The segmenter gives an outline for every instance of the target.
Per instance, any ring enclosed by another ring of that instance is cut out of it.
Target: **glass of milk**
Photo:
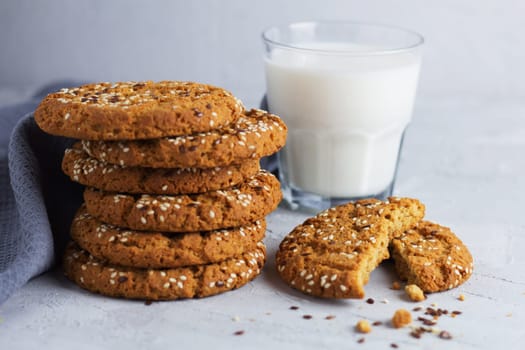
[[[264,33],[267,97],[269,110],[283,118],[289,129],[287,144],[278,156],[279,173],[285,200],[293,208],[306,208],[316,211],[341,203],[367,197],[384,198],[392,194],[404,132],[411,119],[420,68],[423,39],[418,33],[395,27],[351,22],[320,22],[294,23],[268,29]]]

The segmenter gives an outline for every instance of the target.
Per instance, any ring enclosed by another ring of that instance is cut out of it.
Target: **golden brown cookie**
[[[239,165],[209,168],[180,168],[176,169],[129,167],[106,163],[90,157],[80,149],[67,149],[62,162],[62,169],[71,179],[84,185],[110,192],[131,193],[165,194],[198,193],[211,191],[235,186],[250,177],[258,173],[260,169],[259,159],[249,159]]]
[[[276,256],[276,267],[282,279],[294,288],[311,295],[327,298],[364,298],[364,286],[368,281],[370,272],[383,260],[389,257],[388,242],[416,224],[424,215],[424,205],[415,199],[391,197],[385,202],[374,199],[367,199],[334,207],[322,212],[298,226],[282,241]]]
[[[94,140],[147,139],[209,131],[226,125],[238,119],[245,109],[242,105],[229,91],[213,86],[191,82],[166,81],[156,82],[147,81],[145,82],[126,82],[90,84],[68,89],[63,89],[58,92],[50,94],[41,102],[34,114],[35,120],[41,129],[50,134],[81,139]]]
[[[177,232],[205,231],[246,225],[267,215],[276,208],[282,197],[279,181],[272,174],[261,170],[257,175],[248,179],[239,185],[229,189],[213,191],[200,194],[171,196],[128,195],[99,191],[88,187],[84,193],[84,198],[88,212],[95,217],[104,222],[117,226],[137,230]]]
[[[222,166],[241,163],[248,159],[257,159],[275,153],[285,145],[287,130],[286,125],[279,117],[260,110],[252,110],[229,126],[208,132],[170,138],[163,138],[139,141],[82,141],[83,148],[90,156],[112,164],[160,168],[185,168],[196,167],[200,168]]]
[[[245,252],[254,250],[265,235],[266,221],[262,219],[248,225],[234,228],[204,232],[179,233],[171,234],[155,232],[134,231],[122,229],[99,221],[87,213],[83,205],[77,213],[72,223],[71,232],[72,239],[82,248],[98,259],[106,260],[112,264],[145,268],[170,268],[219,262],[240,255]]]
[[[68,244],[64,258],[64,270],[67,277],[86,290],[108,296],[132,299],[157,300],[173,300],[183,298],[196,298],[214,295],[241,287],[253,279],[260,273],[265,261],[266,251],[262,241],[254,250],[218,263],[199,265],[169,269],[143,269],[113,265],[93,257],[73,243]]]
[[[422,221],[415,227],[406,231],[400,236],[392,240],[390,244],[391,253],[400,278],[418,286],[425,292],[437,292],[454,288],[466,281],[473,272],[473,259],[468,249],[456,235],[447,227],[426,221]]]

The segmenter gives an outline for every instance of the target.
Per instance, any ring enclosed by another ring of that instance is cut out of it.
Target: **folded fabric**
[[[35,95],[34,99],[27,102],[0,108],[0,304],[30,279],[49,269],[54,263],[55,253],[62,250],[68,237],[68,229],[74,212],[81,202],[81,186],[70,182],[60,171],[60,163],[65,148],[73,141],[44,134],[37,126],[31,114],[43,96],[62,87],[78,85],[76,82],[57,82],[44,87]]]
[[[56,251],[58,256],[63,249],[67,240],[69,227],[75,211],[81,203],[82,187],[72,182],[60,171],[60,163],[65,149],[72,144],[73,140],[47,135],[38,128],[31,113],[22,118],[13,130],[8,149],[8,161],[9,173],[5,169],[5,163],[0,166],[0,191],[2,195],[0,202],[0,304],[31,278],[44,272],[53,265]]]

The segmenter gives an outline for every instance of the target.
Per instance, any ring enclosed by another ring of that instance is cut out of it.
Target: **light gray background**
[[[296,20],[327,19],[369,21],[400,25],[420,32],[427,38],[419,96],[475,95],[484,98],[520,97],[525,95],[525,0],[441,0],[437,1],[403,0],[394,1],[378,0],[361,1],[353,0],[271,0],[259,1],[237,0],[156,1],[122,0],[73,1],[69,0],[1,0],[0,5],[0,91],[23,91],[56,79],[73,78],[85,80],[122,80],[163,79],[194,80],[224,86],[243,99],[247,107],[257,104],[265,86],[261,55],[263,50],[260,34],[265,27]]]
[[[412,28],[424,34],[427,40],[419,94],[414,119],[405,139],[396,193],[420,198],[427,206],[427,217],[454,229],[471,250],[475,263],[474,276],[457,290],[430,295],[422,307],[434,303],[445,309],[464,311],[458,318],[440,317],[439,328],[451,331],[455,338],[445,341],[428,334],[419,340],[408,336],[408,330],[395,330],[387,326],[375,329],[361,345],[355,343],[362,335],[352,331],[356,322],[363,318],[386,321],[397,308],[413,308],[400,293],[387,288],[394,278],[391,266],[373,272],[366,293],[377,301],[373,306],[360,301],[331,302],[308,298],[286,287],[276,274],[273,257],[283,236],[306,217],[280,208],[268,217],[268,262],[261,277],[238,291],[206,299],[154,304],[146,308],[143,303],[110,299],[84,292],[64,279],[60,271],[52,271],[32,280],[0,307],[0,349],[166,349],[172,347],[206,348],[309,349],[336,348],[386,349],[392,341],[400,345],[400,349],[522,349],[524,344],[525,226],[523,219],[525,127],[525,1],[521,0],[370,0],[366,1],[258,0],[145,1],[0,0],[0,104],[14,101],[41,84],[63,77],[90,80],[188,79],[212,83],[229,88],[249,106],[256,104],[265,89],[260,32],[269,25],[304,19],[348,19],[389,23]],[[240,328],[247,331],[241,338],[231,335]],[[303,321],[301,314],[313,314],[313,320]],[[466,302],[455,300],[459,293],[466,294]],[[338,316],[330,321],[323,319],[328,313]],[[290,305],[299,305],[299,311],[289,311]]]

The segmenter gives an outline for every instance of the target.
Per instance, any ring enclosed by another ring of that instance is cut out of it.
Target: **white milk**
[[[361,56],[304,53],[277,48],[272,51],[271,57],[266,59],[266,72],[269,109],[283,118],[289,129],[287,144],[281,154],[290,185],[294,188],[319,194],[326,197],[360,197],[379,193],[385,190],[393,181],[401,139],[405,128],[410,121],[419,73],[420,57],[413,53],[400,53],[387,55]],[[347,45],[324,43],[322,49],[333,50],[349,49]],[[359,47],[364,52],[370,48]]]

